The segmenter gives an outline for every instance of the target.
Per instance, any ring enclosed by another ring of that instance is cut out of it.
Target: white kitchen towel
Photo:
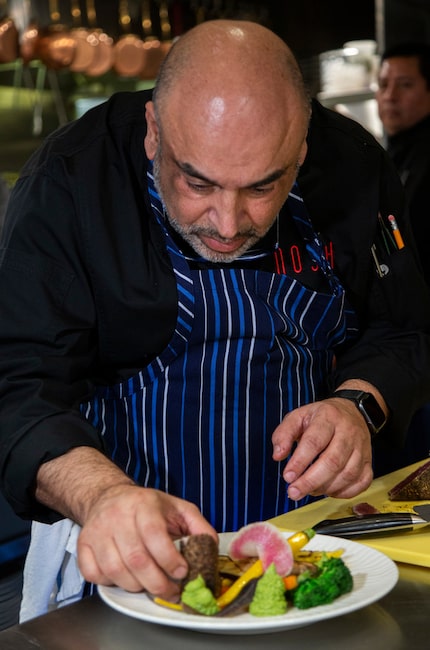
[[[82,597],[85,581],[79,570],[77,560],[77,541],[80,531],[80,526],[69,519],[64,519],[50,525],[37,522],[32,523],[30,544],[25,563],[23,577],[23,591],[20,612],[20,623],[67,604],[77,601]]]

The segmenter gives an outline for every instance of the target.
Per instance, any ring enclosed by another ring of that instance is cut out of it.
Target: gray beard
[[[202,241],[200,237],[202,235],[215,238],[220,239],[219,235],[215,230],[196,226],[185,226],[181,224],[171,215],[165,202],[161,179],[160,168],[160,160],[161,154],[159,148],[153,160],[153,173],[155,186],[162,202],[164,213],[167,220],[170,225],[197,254],[208,261],[215,263],[229,263],[235,261],[255,245],[268,231],[276,219],[275,215],[273,222],[262,235],[258,235],[251,229],[247,231],[248,239],[244,244],[232,253],[222,253],[214,251],[206,246]]]

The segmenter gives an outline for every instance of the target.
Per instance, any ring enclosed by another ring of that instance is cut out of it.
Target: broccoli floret
[[[297,608],[304,609],[320,605],[328,604],[341,595],[350,592],[353,587],[353,578],[348,568],[340,557],[323,557],[318,566],[320,570],[316,576],[309,577],[299,583],[293,593],[293,603]]]

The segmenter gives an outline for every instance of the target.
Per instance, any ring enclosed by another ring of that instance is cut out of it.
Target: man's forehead
[[[421,76],[418,58],[416,57],[391,57],[383,61],[380,72],[380,76],[386,76],[390,74],[398,76]]]
[[[167,134],[162,138],[161,152],[162,157],[178,172],[210,184],[228,188],[251,188],[265,185],[275,182],[291,172],[297,172],[298,162],[306,134],[300,140],[295,132],[294,140],[288,137],[285,141],[263,143],[261,138],[259,144],[251,142],[248,148],[238,146],[237,141],[233,143],[228,141],[221,144],[205,142],[197,143],[195,138],[182,137],[178,141]]]
[[[251,179],[250,176],[245,183],[242,189],[250,189],[270,184],[282,178],[289,170],[292,166],[284,166],[280,168],[275,168],[265,171]],[[212,185],[220,185],[219,176],[213,177],[207,175],[207,174],[186,161],[174,160],[174,164],[185,174],[191,177],[195,178]]]

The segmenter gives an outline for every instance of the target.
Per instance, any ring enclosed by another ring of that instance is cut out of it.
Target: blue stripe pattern
[[[127,382],[98,390],[91,402],[82,407],[84,415],[101,431],[112,459],[140,484],[155,487],[194,502],[218,531],[235,530],[247,523],[272,517],[306,502],[290,503],[282,476],[283,464],[272,461],[271,435],[274,429],[291,409],[319,398],[326,393],[326,379],[333,361],[332,349],[349,335],[343,292],[330,270],[329,277],[335,288],[326,294],[309,290],[290,277],[251,269],[223,268],[191,270],[166,230],[166,244],[171,251],[179,298],[176,329],[168,347],[145,368]],[[162,211],[152,187],[155,214],[160,218]],[[127,440],[127,444],[117,444],[120,438]]]

